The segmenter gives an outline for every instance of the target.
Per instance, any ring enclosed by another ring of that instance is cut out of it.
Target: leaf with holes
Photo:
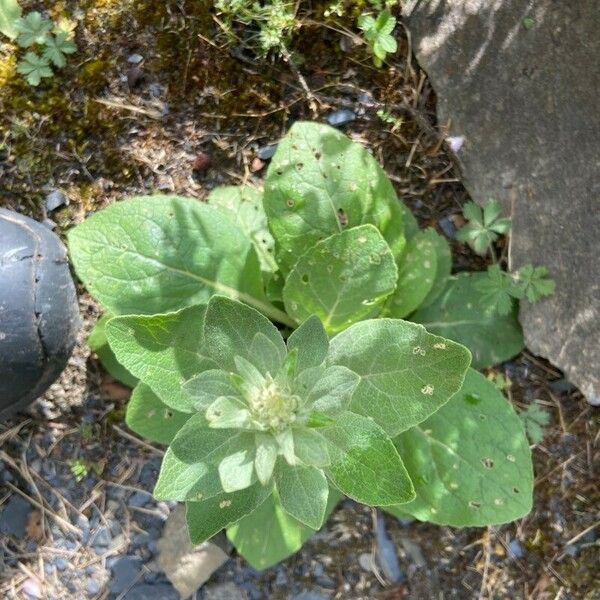
[[[517,309],[516,304],[508,315],[499,315],[492,306],[486,304],[478,287],[478,283],[488,278],[487,273],[460,273],[449,280],[446,290],[429,306],[419,309],[411,316],[411,320],[421,323],[431,332],[449,338],[467,346],[471,350],[473,357],[472,364],[473,368],[486,368],[507,360],[519,353],[524,347],[523,335],[517,317]]]
[[[368,223],[375,225],[383,235],[394,255],[398,257],[404,246],[402,214],[393,186],[378,163],[366,149],[332,127],[316,123],[296,122],[280,143],[267,173],[263,202],[269,225],[277,246],[277,260],[284,273],[289,272],[298,258],[319,241],[344,230]]]
[[[139,383],[135,388],[127,407],[126,422],[129,428],[139,435],[152,441],[169,445],[177,433],[190,418],[190,414],[177,411],[168,406],[145,384]]]
[[[115,314],[153,314],[181,309],[186,306],[207,302],[215,292],[238,298],[264,311],[274,310],[264,296],[258,258],[253,244],[240,228],[218,210],[194,200],[169,196],[151,196],[134,198],[113,204],[88,219],[69,232],[70,253],[77,273],[88,289],[105,307]]]
[[[387,319],[377,319],[358,323],[334,337],[330,342],[329,363],[346,366],[360,377],[360,382],[352,398],[351,410],[374,419],[389,435],[394,436],[424,420],[449,400],[451,396],[459,390],[470,361],[470,353],[463,346],[429,333],[420,325],[399,320]]]
[[[278,270],[274,257],[274,240],[268,228],[267,220],[262,203],[262,191],[257,188],[249,186],[223,186],[215,189],[209,195],[207,200],[208,204],[217,208],[232,218],[252,241],[257,251],[263,271],[274,272]]]
[[[259,507],[272,493],[271,488],[264,487],[259,484],[255,484],[249,488],[231,493],[223,493],[202,501],[187,501],[186,506],[186,519],[191,540],[193,544],[200,544],[228,526],[232,525]]]
[[[314,314],[320,318],[329,334],[340,331],[357,321],[378,314],[385,300],[393,291],[396,285],[397,271],[393,256],[385,240],[373,225],[363,225],[336,234],[318,243],[301,257],[287,277],[283,292],[284,303],[288,313],[299,322]]]
[[[398,283],[395,291],[386,304],[385,314],[395,318],[402,318],[412,313],[417,307],[421,305],[433,287],[437,266],[437,257],[436,248],[428,232],[419,232],[407,242],[406,247],[399,263]]]
[[[187,308],[175,313],[153,315],[121,316],[110,319],[106,326],[106,334],[111,348],[120,364],[141,381],[148,385],[159,397],[163,402],[172,408],[184,412],[192,412],[194,407],[191,399],[182,386],[186,380],[201,372],[215,367],[215,363],[206,355],[203,338],[203,326],[206,306],[200,305]]]
[[[239,553],[256,569],[264,569],[268,568],[298,551],[301,547],[316,531],[303,524],[285,512],[275,492],[256,509],[250,514],[244,517],[235,524],[227,528],[227,536],[234,545]],[[330,487],[329,491],[325,519],[329,516],[342,495],[335,489]]]
[[[421,520],[458,527],[481,526],[510,522],[527,514],[532,508],[533,476],[531,453],[522,425],[512,406],[484,376],[470,369],[461,390],[441,409],[418,426],[400,435],[394,441],[413,481],[417,496],[412,502],[397,507],[402,514],[409,514]],[[387,510],[394,514],[395,509],[388,506]]]

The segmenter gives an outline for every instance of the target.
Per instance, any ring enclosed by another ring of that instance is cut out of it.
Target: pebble
[[[233,583],[224,583],[222,584],[216,584],[204,587],[204,600],[247,600],[246,593]]]
[[[342,109],[333,112],[327,115],[326,119],[328,123],[332,126],[339,127],[345,125],[350,122],[354,121],[356,118],[356,114],[352,111],[348,109]]]
[[[278,144],[272,144],[264,146],[257,148],[256,155],[260,160],[265,161],[270,160],[274,155],[277,149]]]
[[[143,507],[147,505],[152,499],[151,495],[146,492],[136,492],[129,497],[128,502],[129,507]]]
[[[140,558],[128,556],[122,556],[112,565],[111,569],[112,575],[110,587],[110,591],[115,594],[120,594],[132,585],[140,576],[142,568],[142,562]]]
[[[304,591],[299,594],[293,597],[293,600],[328,600],[327,597],[319,593],[311,591]]]
[[[88,579],[88,581],[86,587],[88,594],[93,595],[97,595],[100,591],[102,587],[100,583],[94,579]]]
[[[131,64],[136,64],[136,65],[140,63],[145,59],[142,55],[135,53],[132,54],[127,57],[127,61]]]
[[[444,234],[450,239],[454,239],[456,235],[457,229],[455,225],[452,220],[448,217],[444,217],[438,221],[438,223]]]
[[[383,513],[378,511],[375,534],[377,547],[377,557],[384,574],[389,581],[393,583],[399,583],[405,579],[405,575],[400,568],[396,548],[387,535]]]
[[[29,502],[20,496],[13,495],[0,514],[0,534],[11,535],[20,538],[24,537],[28,518],[32,508]]]
[[[100,548],[104,549],[108,547],[111,541],[111,536],[108,527],[102,526],[93,537],[92,544],[96,549]]]
[[[371,553],[361,553],[358,557],[358,563],[362,569],[368,572],[373,572],[373,557]]]
[[[42,593],[40,584],[38,580],[33,578],[28,578],[23,584],[21,589],[24,594],[29,598],[42,598]]]
[[[65,571],[69,566],[69,561],[63,558],[56,558],[52,560],[52,564],[60,571]]]
[[[65,195],[62,191],[58,190],[54,190],[47,194],[45,198],[45,206],[47,211],[51,212],[67,204],[67,199]]]
[[[509,556],[513,558],[519,559],[524,558],[525,552],[521,544],[517,539],[513,539],[508,543]]]

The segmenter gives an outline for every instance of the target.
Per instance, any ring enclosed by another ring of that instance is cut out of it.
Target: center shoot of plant
[[[262,385],[254,386],[247,391],[246,399],[254,419],[266,430],[271,430],[279,432],[285,429],[297,421],[300,402],[299,397],[291,393],[287,386],[282,386],[274,381],[271,375],[267,374]]]

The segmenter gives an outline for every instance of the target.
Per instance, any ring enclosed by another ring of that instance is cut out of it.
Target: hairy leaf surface
[[[314,314],[320,318],[329,334],[341,331],[353,323],[379,312],[385,300],[395,289],[398,274],[393,255],[386,242],[373,225],[363,225],[331,236],[315,245],[300,258],[288,276],[283,291],[284,304],[288,313],[299,322]]]
[[[480,526],[510,522],[525,515],[531,510],[532,502],[533,478],[531,454],[521,421],[512,407],[490,381],[473,369],[469,369],[463,387],[446,405],[424,422],[399,436],[394,440],[414,484],[417,496],[411,503],[399,505],[398,510],[424,521],[460,527],[467,526]]]
[[[185,381],[204,370],[214,368],[215,364],[205,353],[202,330],[206,307],[201,305],[187,308],[175,313],[151,315],[113,317],[106,325],[106,335],[118,361],[134,375],[149,386],[160,398],[166,404],[174,409],[190,413],[194,407],[184,388]]]
[[[206,303],[212,294],[218,293],[234,297],[260,308],[268,305],[264,296],[258,258],[252,243],[240,228],[218,210],[195,200],[169,196],[150,196],[133,198],[111,205],[68,232],[70,252],[77,273],[92,295],[114,314],[153,314],[176,310],[193,304]]]
[[[393,444],[382,429],[371,419],[349,412],[339,415],[334,424],[320,429],[319,433],[327,439],[331,464],[326,470],[327,475],[338,489],[348,496],[359,502],[373,506],[379,506],[407,502],[414,498],[414,491],[411,481],[400,457],[395,450]]]
[[[288,272],[299,257],[317,242],[335,233],[367,223],[375,225],[382,233],[395,256],[399,256],[404,244],[402,213],[393,186],[378,163],[366,149],[332,127],[317,123],[299,122],[294,124],[279,146],[267,173],[263,203],[278,250],[278,261],[283,271]]]
[[[358,323],[331,339],[328,362],[345,366],[360,376],[361,380],[352,398],[351,410],[373,418],[389,435],[394,436],[424,420],[446,402],[461,387],[470,359],[470,353],[463,346],[429,333],[421,325],[393,319],[377,319]]]

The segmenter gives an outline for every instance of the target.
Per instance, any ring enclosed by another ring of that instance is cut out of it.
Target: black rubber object
[[[0,420],[23,408],[42,394],[64,369],[75,344],[80,322],[76,292],[69,268],[66,250],[58,237],[42,224],[12,211],[0,208]]]

